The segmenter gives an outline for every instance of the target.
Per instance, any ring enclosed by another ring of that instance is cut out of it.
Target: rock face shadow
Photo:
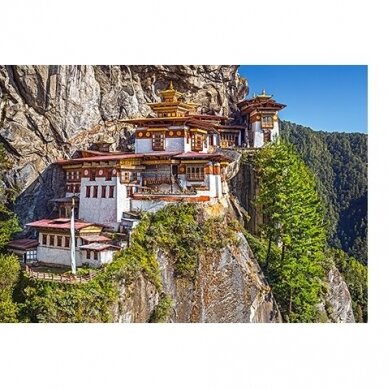
[[[50,202],[51,199],[63,197],[65,196],[65,173],[57,164],[51,164],[17,197],[14,205],[16,213],[22,225],[43,218],[52,218],[57,215],[54,203]],[[26,228],[15,237],[24,237],[29,236],[33,233]]]

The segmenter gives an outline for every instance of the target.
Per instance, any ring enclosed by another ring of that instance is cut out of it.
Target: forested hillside
[[[367,135],[359,133],[332,133],[316,131],[304,126],[285,121],[282,124],[282,136],[294,145],[304,161],[316,175],[318,180],[318,189],[326,204],[326,220],[329,224],[329,245],[342,249],[362,262],[367,264],[367,195],[368,191],[367,180]]]

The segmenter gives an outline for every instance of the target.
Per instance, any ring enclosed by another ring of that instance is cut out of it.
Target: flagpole
[[[74,210],[75,204],[74,195],[72,198],[71,218],[70,228],[71,236],[71,246],[70,244],[71,250],[71,269],[73,274],[75,275],[76,273],[76,269],[75,250],[75,229]]]

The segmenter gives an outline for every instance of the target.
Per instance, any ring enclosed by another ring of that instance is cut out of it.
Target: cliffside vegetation
[[[17,322],[17,314],[18,310],[17,305],[13,300],[13,292],[15,285],[18,280],[20,272],[20,265],[17,257],[5,252],[5,246],[9,241],[14,233],[20,231],[20,227],[17,218],[7,206],[9,199],[3,187],[3,175],[9,166],[9,161],[5,153],[3,146],[0,143],[0,322]]]
[[[119,286],[124,284],[129,288],[141,273],[155,288],[160,295],[159,303],[149,318],[149,322],[164,322],[168,320],[174,301],[163,290],[159,265],[155,255],[160,249],[172,259],[176,277],[184,277],[192,281],[195,279],[199,256],[220,250],[228,244],[233,244],[238,224],[232,221],[228,223],[220,219],[204,219],[198,207],[191,204],[169,205],[153,214],[149,213],[144,214],[140,223],[132,234],[130,246],[117,254],[114,261],[102,270],[88,283],[68,284],[32,279],[23,274],[14,291],[14,300],[17,304],[18,320],[25,322],[110,322],[114,320],[112,307],[118,302],[120,291]]]
[[[368,318],[368,311],[367,307],[368,297],[368,283],[367,266],[361,263],[356,259],[348,255],[344,251],[337,249],[329,249],[329,256],[332,257],[336,266],[342,274],[350,292],[352,299],[352,307],[356,322],[367,322]]]
[[[367,264],[367,135],[359,133],[338,133],[318,132],[306,127],[285,121],[282,125],[282,136],[295,146],[296,150],[317,178],[318,189],[321,197],[324,201],[326,210],[325,219],[328,225],[328,241],[331,246],[342,249],[362,262]]]
[[[340,250],[327,250],[327,230],[331,230],[325,218],[324,205],[319,194],[315,177],[296,152],[291,144],[284,142],[265,147],[250,157],[250,161],[255,167],[260,190],[255,202],[264,219],[258,236],[253,236],[247,233],[246,236],[270,284],[283,316],[288,322],[316,322],[322,319],[318,306],[319,301],[324,297],[326,285],[325,274],[334,261],[349,285],[354,307],[357,311],[356,320],[362,322],[367,320],[367,294],[366,267]]]
[[[291,147],[283,142],[266,147],[255,153],[251,161],[254,165],[259,180],[260,192],[256,199],[256,204],[261,210],[264,220],[260,233],[260,240],[255,242],[253,238],[248,238],[256,253],[271,285],[284,319],[290,322],[312,322],[318,319],[317,305],[323,292],[324,266],[324,250],[326,242],[326,237],[322,206],[316,188],[315,181],[311,173]]]

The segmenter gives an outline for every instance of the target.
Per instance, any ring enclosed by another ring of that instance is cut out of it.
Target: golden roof
[[[173,83],[170,79],[170,82],[169,87],[165,90],[160,92],[160,93],[162,96],[162,102],[177,102],[179,98],[184,94],[179,92],[173,87]]]

